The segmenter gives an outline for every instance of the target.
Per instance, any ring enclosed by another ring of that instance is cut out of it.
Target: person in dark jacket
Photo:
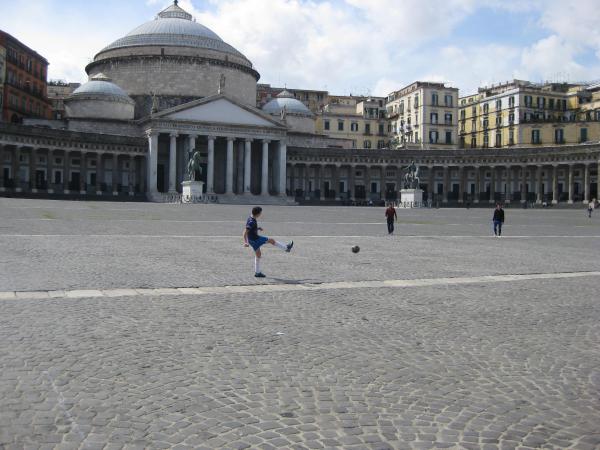
[[[496,207],[494,211],[493,219],[493,223],[494,233],[497,238],[501,237],[502,231],[502,227],[505,220],[505,215],[503,210],[500,204],[496,204]]]
[[[388,235],[389,234],[390,235],[394,233],[394,221],[397,221],[397,214],[395,209],[392,203],[391,202],[385,212],[385,216],[387,220]]]

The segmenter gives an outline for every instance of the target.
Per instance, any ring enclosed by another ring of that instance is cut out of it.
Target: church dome
[[[294,114],[310,116],[314,115],[307,106],[297,99],[288,90],[284,90],[273,99],[264,105],[262,109],[265,112],[272,115],[280,115],[285,108],[287,114]]]
[[[179,6],[177,0],[171,6],[159,13],[155,19],[139,26],[123,37],[101,50],[100,54],[108,51],[142,46],[183,47],[212,50],[232,55],[247,61],[251,65],[243,55],[233,47],[222,40],[218,35],[208,28],[194,21],[192,15],[188,13]]]
[[[116,100],[120,99],[130,103],[132,101],[125,91],[115,84],[102,74],[99,74],[91,78],[91,80],[77,88],[71,95],[71,97],[92,96],[102,96],[111,97]]]

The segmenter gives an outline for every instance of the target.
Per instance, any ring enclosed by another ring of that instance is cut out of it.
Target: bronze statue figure
[[[404,189],[418,189],[420,183],[419,172],[419,168],[413,160],[410,165],[402,169],[402,170],[406,172],[404,176]]]
[[[200,181],[200,177],[202,173],[201,160],[201,155],[198,150],[194,150],[188,162],[187,169],[188,181]]]

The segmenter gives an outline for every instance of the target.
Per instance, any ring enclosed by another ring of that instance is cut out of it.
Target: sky
[[[260,82],[300,89],[323,89],[339,95],[373,95],[384,96],[417,80],[445,82],[460,89],[460,96],[476,92],[476,88],[517,78],[533,81],[592,81],[600,78],[600,0],[203,0],[180,0],[180,5],[248,58],[261,75]],[[9,33],[49,59],[49,78],[78,82],[87,81],[84,69],[98,51],[146,21],[152,20],[159,11],[170,4],[170,0],[0,0],[0,29]]]

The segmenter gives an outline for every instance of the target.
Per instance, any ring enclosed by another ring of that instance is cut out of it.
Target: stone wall
[[[289,130],[293,132],[306,133],[315,134],[315,118],[304,116],[288,114],[285,119],[285,122]]]
[[[79,99],[75,97],[65,100],[65,110],[68,118],[104,119],[121,120],[132,120],[134,117],[134,103],[129,103],[109,100],[95,99]]]
[[[89,72],[91,76],[102,72],[131,96],[149,95],[154,92],[157,96],[203,97],[218,94],[219,80],[222,74],[226,76],[225,93],[240,103],[255,107],[256,101],[257,80],[252,71],[244,71],[239,67],[206,60],[181,57],[176,59],[155,57],[151,58],[143,58],[133,57],[108,60],[95,63]]]

